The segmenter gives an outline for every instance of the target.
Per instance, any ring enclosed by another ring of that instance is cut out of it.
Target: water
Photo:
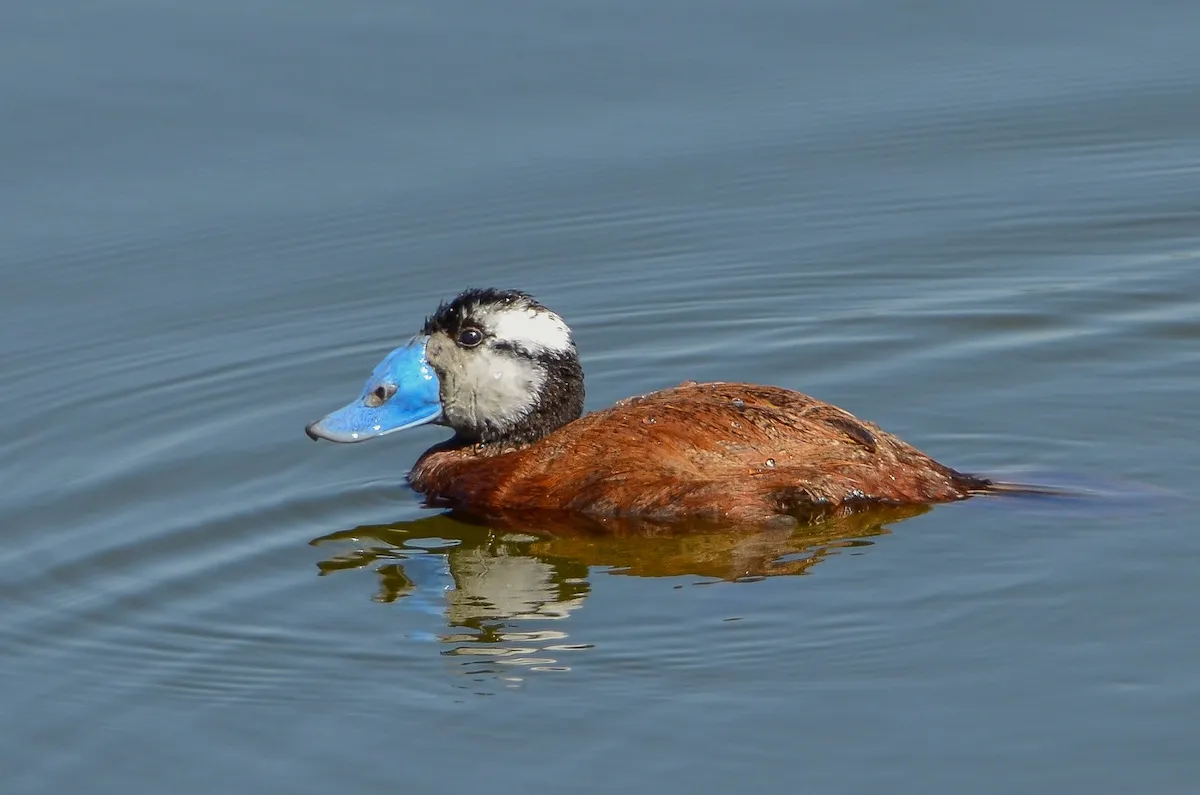
[[[255,2],[182,5],[62,1],[0,11],[0,341],[5,385],[0,423],[0,705],[0,789],[5,793],[440,791],[702,792],[804,788],[826,792],[1192,792],[1200,770],[1191,737],[1200,711],[1194,484],[1200,377],[1200,7],[1186,3],[955,4],[718,2],[503,3]],[[589,407],[691,378],[776,382],[839,404],[960,468],[1072,484],[1085,500],[980,501],[784,534],[642,538],[492,531],[423,512],[400,478],[439,431],[428,427],[361,446],[312,445],[302,426],[352,397],[375,362],[443,299],[470,284],[530,289],[573,324],[588,374]]]

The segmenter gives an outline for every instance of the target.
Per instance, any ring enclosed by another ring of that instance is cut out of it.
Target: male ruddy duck
[[[789,389],[749,384],[692,382],[626,400],[584,416],[584,376],[571,331],[562,318],[522,291],[471,289],[437,308],[417,337],[389,354],[375,369],[357,400],[305,428],[310,438],[352,443],[431,422],[450,427],[454,437],[425,451],[409,474],[410,484],[432,504],[484,516],[533,511],[666,520],[691,518],[754,524],[848,513],[875,505],[916,505],[960,500],[994,489],[991,481],[946,467],[896,437],[846,411]]]

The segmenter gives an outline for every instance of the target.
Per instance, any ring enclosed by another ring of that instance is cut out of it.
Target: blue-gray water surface
[[[1182,2],[926,3],[878,1],[387,2],[66,0],[9,4],[0,13],[0,604],[0,789],[3,793],[614,792],[1194,793],[1200,781],[1200,690],[1195,476],[1200,469],[1200,4]],[[415,456],[446,433],[430,426],[354,447],[310,443],[303,425],[352,398],[381,355],[414,332],[437,302],[472,284],[529,289],[573,325],[587,374],[589,408],[688,379],[747,380],[788,386],[848,408],[957,468],[1072,487],[1079,499],[981,500],[803,530],[655,538],[521,534],[459,523],[422,507],[403,479]]]

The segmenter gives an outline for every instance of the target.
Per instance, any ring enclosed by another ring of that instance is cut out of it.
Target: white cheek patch
[[[477,434],[490,427],[494,429],[510,427],[525,418],[535,408],[547,374],[536,362],[507,352],[490,350],[486,345],[466,350],[459,348],[445,336],[433,338],[427,350],[442,379],[442,400],[444,416],[452,427]]]
[[[532,409],[542,388],[545,376],[541,369],[513,357],[481,349],[476,356],[468,357],[464,367],[463,378],[466,391],[473,399],[473,414],[477,424],[489,419],[494,423],[503,424],[521,419]]]
[[[570,329],[558,315],[548,310],[541,310],[518,305],[488,312],[484,323],[497,340],[520,346],[533,353],[543,352],[566,353],[572,349],[572,338]]]

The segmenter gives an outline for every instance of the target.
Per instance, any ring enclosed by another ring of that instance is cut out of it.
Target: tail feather
[[[975,497],[1014,498],[1058,503],[1062,508],[1069,504],[1078,508],[1083,503],[1099,505],[1102,500],[1106,510],[1111,510],[1117,505],[1142,508],[1159,503],[1165,498],[1179,498],[1178,494],[1161,488],[1137,483],[1117,482],[1061,473],[1026,471],[1008,475],[1021,480],[1009,480],[972,475],[961,475],[956,481],[966,496]]]
[[[969,494],[976,496],[999,495],[1038,497],[1080,497],[1085,496],[1081,492],[1059,487],[991,480],[984,478],[973,478],[976,482],[967,488]]]

